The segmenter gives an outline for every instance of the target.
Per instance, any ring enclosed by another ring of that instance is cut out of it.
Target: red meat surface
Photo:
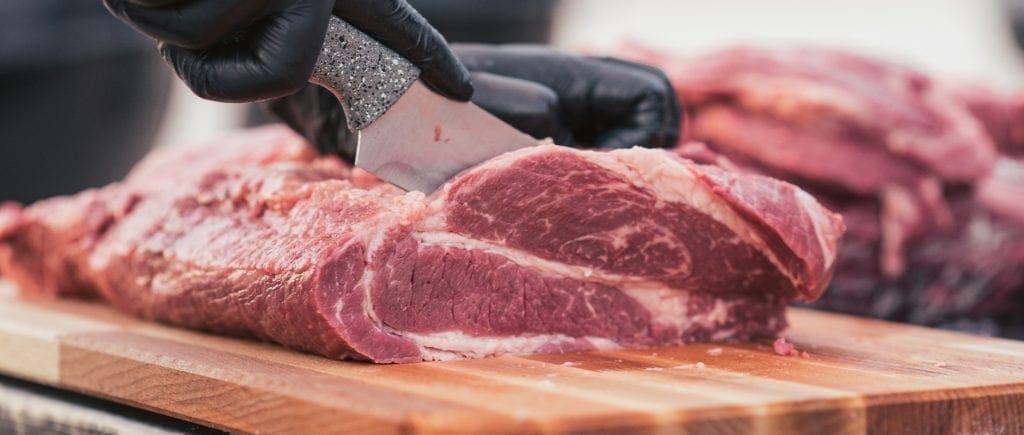
[[[331,357],[396,362],[624,347],[772,336],[785,327],[784,308],[789,301],[818,299],[832,272],[843,222],[793,185],[758,175],[742,175],[679,158],[669,151],[637,149],[597,152],[542,145],[500,156],[463,173],[429,196],[403,192],[335,159],[314,157],[300,139],[284,127],[268,127],[155,153],[140,163],[124,181],[69,197],[54,198],[26,207],[7,205],[0,208],[0,270],[26,291],[59,295],[94,295],[140,317],[214,332],[259,338]]]
[[[1014,321],[1024,309],[1024,167],[1017,158],[1024,146],[1024,99],[1018,94],[1004,94],[981,87],[943,84],[914,69],[888,61],[827,48],[773,48],[741,47],[695,56],[678,56],[632,48],[624,54],[666,69],[686,110],[687,133],[676,150],[679,154],[701,162],[750,173],[765,174],[796,183],[828,207],[841,213],[849,228],[840,249],[836,275],[824,297],[812,306],[858,314],[932,325],[949,325],[989,333],[1015,334],[1008,330],[998,331],[998,324]]]

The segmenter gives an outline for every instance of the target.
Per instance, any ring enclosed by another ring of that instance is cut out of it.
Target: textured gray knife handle
[[[310,81],[329,89],[339,100],[346,114],[349,129],[356,131],[366,127],[389,109],[418,78],[420,70],[407,60],[369,36],[337,17],[331,17],[324,42]]]

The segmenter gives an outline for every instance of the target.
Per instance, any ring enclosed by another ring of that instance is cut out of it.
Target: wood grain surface
[[[790,310],[792,328],[784,335],[809,357],[775,355],[769,342],[734,344],[704,344],[654,349],[520,357],[397,365],[377,365],[329,360],[262,343],[210,335],[139,321],[94,302],[17,299],[9,285],[0,291],[0,373],[81,392],[231,431],[276,433],[511,432],[646,432],[819,434],[824,433],[1024,433],[1024,342],[994,339],[799,309]]]

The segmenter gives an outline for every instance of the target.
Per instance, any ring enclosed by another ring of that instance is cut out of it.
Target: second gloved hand
[[[646,147],[672,147],[680,135],[680,110],[678,100],[665,74],[657,68],[612,58],[578,56],[535,45],[512,45],[452,44],[453,51],[470,72],[475,90],[472,101],[519,129],[537,138],[549,137],[561,145],[601,148]],[[352,162],[355,152],[355,136],[347,130],[343,111],[334,96],[323,88],[311,85],[296,94],[268,102],[270,110],[303,135],[322,153],[336,154]]]
[[[202,98],[230,102],[255,101],[281,97],[295,92],[306,86],[321,47],[331,15],[336,15],[398,53],[421,69],[421,77],[426,84],[444,96],[461,101],[468,100],[473,91],[467,71],[457,60],[440,34],[404,0],[178,0],[104,0],[104,4],[114,15],[157,41],[161,54],[190,89]]]

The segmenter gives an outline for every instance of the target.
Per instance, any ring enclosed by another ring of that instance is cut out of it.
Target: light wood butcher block
[[[279,433],[374,432],[590,432],[595,431],[721,433],[1024,433],[1024,342],[987,338],[798,309],[790,310],[792,327],[785,335],[810,357],[775,355],[770,343],[694,345],[658,349],[518,357],[397,365],[377,365],[329,360],[263,343],[213,336],[135,320],[99,303],[65,300],[22,300],[8,286],[0,292],[0,373],[87,393],[231,431]]]

